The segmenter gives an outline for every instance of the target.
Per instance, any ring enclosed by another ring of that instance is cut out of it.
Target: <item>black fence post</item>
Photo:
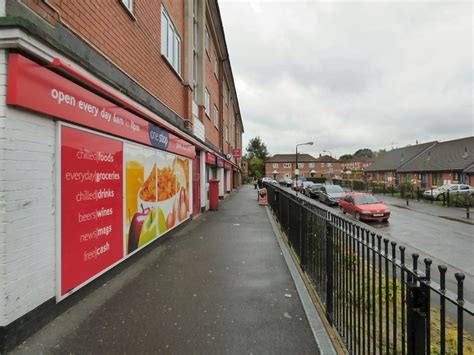
[[[446,193],[447,195],[447,206],[450,207],[450,190],[448,189]]]
[[[326,219],[326,236],[325,240],[326,244],[326,270],[327,274],[326,281],[326,315],[330,325],[333,325],[333,269],[334,265],[333,260],[333,227],[331,219]]]
[[[420,187],[417,187],[417,200],[419,203],[420,199]]]
[[[417,270],[418,254],[413,254],[413,275],[410,275],[407,285],[407,326],[408,354],[416,354],[422,355],[426,354],[427,315],[429,303],[427,300],[429,293],[429,287],[427,287],[425,283],[418,281]]]

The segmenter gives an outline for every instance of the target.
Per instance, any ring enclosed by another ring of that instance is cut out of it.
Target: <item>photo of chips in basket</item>
[[[177,181],[175,173],[171,167],[165,167],[162,169],[157,169],[158,171],[157,176],[158,174],[158,201],[164,201],[176,195],[177,191]]]
[[[140,191],[139,196],[142,201],[153,202],[155,202],[157,193],[156,188],[157,172],[156,165],[155,163],[153,167],[151,170],[150,174],[144,183],[142,188]]]

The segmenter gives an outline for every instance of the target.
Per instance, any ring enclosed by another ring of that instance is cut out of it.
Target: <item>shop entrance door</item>
[[[193,210],[192,212],[194,216],[197,216],[200,212],[201,189],[200,184],[200,154],[201,153],[197,152],[195,157],[193,160],[193,175],[192,173],[193,179],[192,183],[193,185]]]

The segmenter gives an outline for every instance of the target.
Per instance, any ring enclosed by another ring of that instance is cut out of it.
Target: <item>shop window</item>
[[[168,61],[178,74],[181,74],[181,65],[180,61],[181,57],[181,40],[176,29],[164,7],[162,7],[161,18],[161,53]]]
[[[205,90],[204,106],[205,104],[205,112],[209,119],[210,119],[210,94],[207,88]]]

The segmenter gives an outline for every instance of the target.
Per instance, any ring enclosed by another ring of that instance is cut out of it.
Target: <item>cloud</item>
[[[473,8],[471,2],[348,2],[282,1],[219,1],[246,132],[244,144],[252,137],[260,135],[272,153],[294,152],[295,144],[313,139],[315,146],[301,148],[318,155],[323,150],[329,150],[335,155],[352,153],[361,148],[381,149],[427,141],[453,139],[474,134],[473,102],[472,13]]]

